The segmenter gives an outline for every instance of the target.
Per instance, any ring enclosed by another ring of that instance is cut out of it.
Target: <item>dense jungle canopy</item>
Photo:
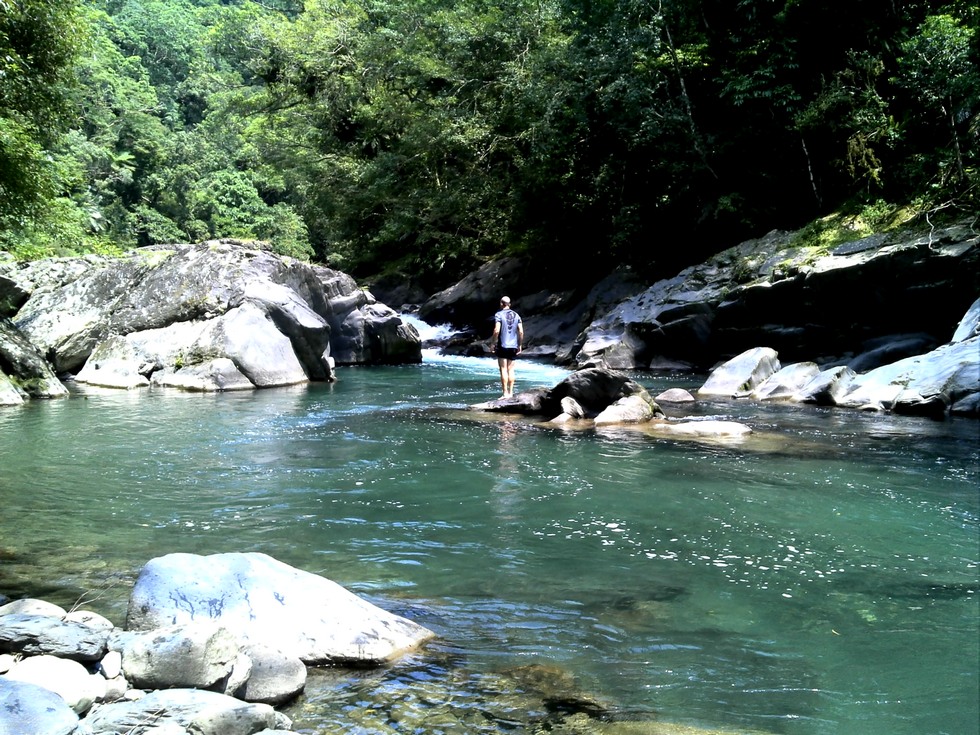
[[[615,262],[653,269],[678,266],[774,228],[797,228],[834,212],[858,213],[850,225],[882,230],[896,220],[977,213],[980,148],[980,12],[972,0],[853,0],[845,5],[827,0],[73,0],[0,0],[0,247],[20,258],[121,250],[140,245],[225,237],[268,240],[281,253],[322,261],[359,276],[394,271],[416,276],[431,287],[445,284],[487,258],[507,252],[527,253],[592,274]]]

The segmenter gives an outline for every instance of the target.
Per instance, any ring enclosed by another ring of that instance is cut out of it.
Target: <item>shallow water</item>
[[[337,384],[213,396],[154,389],[130,392],[77,389],[72,398],[0,410],[0,593],[42,596],[69,607],[79,601],[122,624],[130,585],[145,560],[168,552],[260,551],[335,580],[379,604],[436,630],[439,640],[391,669],[378,672],[317,671],[291,713],[299,732],[519,732],[526,720],[477,716],[512,706],[496,675],[534,664],[563,673],[625,722],[649,719],[697,727],[803,734],[977,733],[978,727],[979,423],[960,419],[945,422],[825,409],[720,401],[665,408],[669,415],[742,421],[756,430],[752,437],[716,443],[669,439],[634,429],[562,430],[511,417],[476,414],[464,408],[499,394],[495,364],[491,361],[429,354],[421,367],[343,368]],[[517,389],[558,383],[565,371],[522,361]],[[699,385],[704,376],[640,377],[651,392]],[[385,713],[369,723],[355,717],[380,707]],[[457,729],[440,722],[451,713]]]

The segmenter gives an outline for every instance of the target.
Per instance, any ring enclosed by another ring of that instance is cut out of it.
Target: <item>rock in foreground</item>
[[[139,575],[130,599],[127,621],[128,630],[150,630],[178,623],[217,622],[252,644],[261,644],[295,656],[309,664],[347,664],[370,665],[387,662],[435,635],[423,626],[380,609],[328,579],[291,567],[262,553],[231,553],[206,556],[177,553],[150,560]]]

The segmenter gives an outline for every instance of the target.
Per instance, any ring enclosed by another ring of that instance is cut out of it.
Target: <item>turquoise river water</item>
[[[447,691],[458,709],[493,707],[498,672],[529,665],[560,673],[614,714],[595,720],[594,732],[618,732],[610,721],[633,722],[623,733],[662,732],[641,725],[647,719],[691,729],[818,735],[975,735],[978,731],[978,658],[980,654],[978,421],[958,419],[943,421],[809,407],[718,401],[666,408],[669,416],[739,420],[756,430],[745,440],[713,442],[667,439],[636,429],[562,430],[510,416],[488,416],[464,408],[499,395],[495,364],[489,360],[442,357],[429,352],[421,366],[342,368],[338,383],[214,396],[155,389],[126,392],[76,389],[71,398],[0,410],[0,593],[39,596],[70,607],[78,601],[122,624],[129,587],[145,560],[169,552],[259,551],[335,580],[385,608],[417,620],[439,634],[427,648],[382,672],[313,672],[302,699],[289,709],[297,731],[309,733],[452,732],[453,726],[426,720],[428,707],[445,719]],[[565,371],[522,361],[517,389],[558,383]],[[351,724],[356,707],[383,708],[384,696],[415,712],[381,716],[382,725]],[[696,388],[704,376],[635,376],[655,394],[669,387]],[[521,732],[527,720],[488,718],[481,732]]]

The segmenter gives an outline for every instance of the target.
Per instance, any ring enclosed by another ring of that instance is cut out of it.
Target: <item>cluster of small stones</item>
[[[112,646],[120,632],[107,618],[89,611],[67,611],[52,603],[35,599],[23,599],[0,605],[0,733],[21,733],[33,735],[93,735],[123,732],[134,735],[145,732],[160,735],[218,734],[229,735],[270,735],[292,731],[291,720],[268,704],[244,702],[221,692],[184,688],[153,691],[132,687],[124,672],[123,653]]]

